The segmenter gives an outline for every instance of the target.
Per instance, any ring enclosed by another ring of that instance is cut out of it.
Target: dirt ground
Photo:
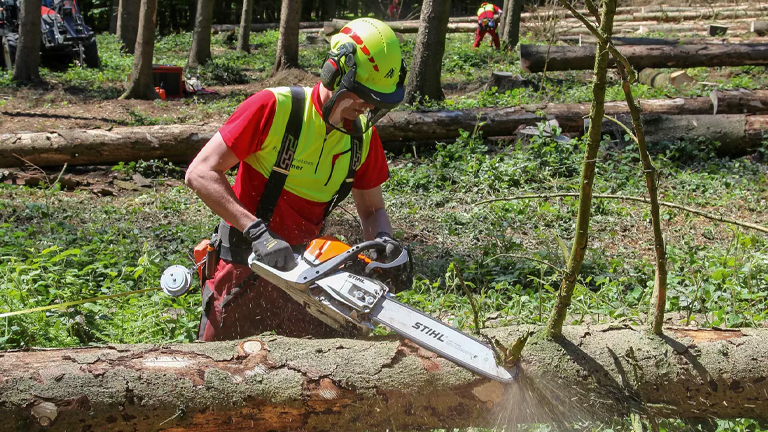
[[[176,123],[183,123],[194,114],[195,106],[192,96],[159,103],[151,101],[107,99],[95,99],[82,93],[57,83],[49,83],[33,87],[27,87],[16,90],[0,89],[0,133],[33,132],[42,132],[60,129],[74,129],[107,128],[111,126],[130,126],[135,121],[130,113],[139,113],[145,117],[159,118],[164,115],[177,119]],[[269,87],[296,85],[312,86],[318,81],[318,77],[302,70],[288,70],[268,79],[243,85],[217,86],[205,87],[217,93],[210,95],[196,95],[200,102],[214,102],[232,95],[240,95],[247,96]],[[205,112],[206,123],[224,122],[229,115],[226,111],[218,115]]]

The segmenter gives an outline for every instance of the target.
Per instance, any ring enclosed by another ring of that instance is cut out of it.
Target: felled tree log
[[[259,431],[370,431],[505,426],[519,423],[597,421],[620,418],[634,412],[665,418],[768,418],[768,361],[768,329],[723,330],[667,329],[663,337],[650,336],[644,329],[624,327],[565,327],[563,338],[556,342],[532,338],[524,349],[516,383],[505,386],[476,376],[424,350],[393,340],[360,341],[339,339],[321,340],[291,339],[267,334],[237,342],[174,345],[121,346],[4,353],[0,358],[0,430],[63,431],[72,430]],[[507,344],[534,328],[499,328],[488,332]]]
[[[115,128],[108,130],[63,130],[48,132],[0,134],[0,168],[24,166],[28,162],[38,166],[90,165],[166,158],[172,162],[189,163],[220,126],[208,123],[207,125],[179,125]],[[459,135],[459,129],[472,130],[478,121],[484,122],[482,130],[485,137],[514,135],[520,126],[528,126],[547,119],[556,119],[565,133],[583,133],[583,118],[589,113],[589,103],[577,104],[543,104],[518,107],[424,112],[400,111],[391,112],[377,123],[376,127],[386,149],[396,149],[404,142],[456,139]],[[739,114],[768,113],[768,90],[746,91],[715,91],[718,114]],[[676,116],[715,113],[712,98],[700,97],[640,101],[644,115]],[[608,102],[605,109],[608,115],[624,118],[628,113],[625,102]],[[734,143],[733,152],[730,142],[723,142],[723,153],[739,154],[745,148],[739,143]],[[693,130],[694,136],[709,137]],[[546,118],[539,116],[536,111],[545,112]],[[742,144],[754,145],[754,140]]]
[[[420,22],[419,20],[411,20],[409,21],[391,21],[386,23],[395,31],[401,33],[417,33],[419,28]],[[449,22],[446,30],[450,33],[473,33],[477,28],[476,17],[474,22]],[[341,30],[341,28],[349,22],[348,20],[334,19],[324,27],[324,33],[327,35],[333,34]]]
[[[269,30],[275,30],[279,29],[279,23],[253,23],[251,26],[251,32],[261,32]],[[317,31],[325,27],[328,24],[324,22],[300,22],[300,30],[313,31]],[[233,24],[218,24],[216,25],[212,25],[212,32],[215,34],[220,32],[224,32],[239,29],[239,25]]]
[[[696,81],[688,75],[685,71],[676,71],[671,73],[667,73],[651,68],[641,69],[638,75],[638,82],[657,88],[665,87],[669,85],[676,87],[680,87],[684,85],[692,83]]]
[[[638,69],[649,68],[672,68],[681,69],[695,67],[735,66],[758,65],[768,65],[768,44],[700,45],[692,45],[672,46],[622,46],[618,50],[626,56],[630,63]],[[593,68],[596,46],[583,46],[579,47],[565,46],[521,45],[521,69],[530,72],[543,72],[545,65],[548,71],[578,70],[586,70]],[[612,57],[610,65],[615,68],[615,62]]]
[[[709,24],[698,22],[690,22],[678,25],[674,24],[659,24],[655,22],[644,21],[640,22],[623,23],[623,25],[617,25],[615,29],[617,33],[628,35],[645,34],[649,32],[660,32],[674,34],[678,36],[690,36],[697,35],[708,36]],[[558,29],[557,34],[562,36],[575,35],[592,35],[583,25],[580,27],[578,22],[572,23],[558,23]],[[734,20],[728,23],[730,34],[732,36],[749,32],[750,22]]]
[[[0,134],[0,167],[24,166],[28,162],[38,166],[88,165],[168,158],[171,161],[179,162],[184,161],[189,162],[199,150],[215,133],[219,125],[165,125],[116,128],[108,130],[97,129],[81,130],[71,130],[67,129],[40,133]]]
[[[612,37],[612,41],[616,46],[623,45],[673,45],[671,46],[686,44],[711,44],[720,45],[724,44],[761,43],[768,43],[768,38],[759,37],[757,38],[744,39],[739,37],[725,38],[670,38],[632,37]],[[588,44],[593,45],[597,45],[597,40],[594,36],[586,35],[575,35],[573,36],[559,36],[558,40],[568,43],[580,45]]]

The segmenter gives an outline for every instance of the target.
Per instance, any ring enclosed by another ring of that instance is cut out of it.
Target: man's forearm
[[[392,233],[392,229],[390,220],[384,207],[376,210],[368,217],[364,219],[361,218],[361,221],[363,229],[364,238],[367,240],[373,240],[378,232],[383,232]]]
[[[200,199],[219,216],[231,224],[242,232],[255,218],[242,203],[238,200],[224,174],[211,171],[205,171],[196,175],[193,181],[189,185]]]

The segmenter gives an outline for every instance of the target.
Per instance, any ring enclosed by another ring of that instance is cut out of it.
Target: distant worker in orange
[[[477,11],[478,23],[478,28],[476,31],[476,37],[474,43],[473,48],[478,48],[486,33],[490,34],[496,49],[500,49],[500,42],[499,37],[496,31],[497,24],[501,15],[502,9],[488,2],[483,2]]]
[[[388,16],[390,21],[398,20],[399,18],[400,11],[399,0],[392,0],[392,3],[389,5],[388,10]]]

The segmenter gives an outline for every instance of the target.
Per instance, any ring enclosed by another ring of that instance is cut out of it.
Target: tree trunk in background
[[[40,80],[39,68],[40,64],[41,28],[41,19],[40,12],[42,4],[42,0],[25,0],[21,3],[19,21],[19,35],[13,72],[13,80],[24,83],[36,81]]]
[[[117,25],[120,8],[119,9],[120,0],[111,0],[111,5],[109,14],[110,18],[109,31],[110,34],[117,34]]]
[[[189,14],[187,22],[187,27],[186,27],[188,31],[194,31],[195,24],[196,24],[195,20],[197,9],[198,1],[194,0],[190,2],[189,7]]]
[[[237,49],[246,53],[250,52],[250,43],[249,43],[253,4],[254,0],[244,0],[243,5]]]
[[[520,19],[524,0],[508,0],[509,6],[509,11],[505,10],[504,12],[503,25],[500,36],[502,44],[507,50],[512,50],[518,45],[520,30]]]
[[[516,381],[507,385],[483,379],[423,349],[399,340],[295,339],[265,334],[240,341],[185,344],[116,345],[100,348],[34,350],[4,353],[0,360],[0,430],[95,431],[129,430],[218,431],[402,431],[477,427],[516,430],[517,424],[549,422],[555,430],[570,430],[576,421],[609,422],[637,413],[650,417],[691,419],[768,418],[768,399],[765,395],[768,370],[768,329],[718,330],[668,328],[662,337],[651,336],[642,328],[598,325],[586,327],[565,327],[560,341],[541,339],[524,347]],[[508,345],[539,326],[492,328],[486,333]]]
[[[197,9],[195,21],[195,28],[193,36],[193,41],[188,60],[188,67],[194,67],[201,66],[208,62],[211,58],[211,51],[210,47],[211,41],[211,30],[214,0],[197,0]]]
[[[159,98],[154,88],[154,82],[152,72],[155,32],[156,24],[157,0],[141,0],[141,10],[137,44],[136,45],[137,51],[134,55],[133,69],[130,80],[128,90],[119,98],[124,99],[138,99],[151,100]]]
[[[301,0],[301,10],[300,17],[299,21],[310,21],[312,18],[312,13],[314,9],[314,4],[315,4],[314,0]]]
[[[280,19],[280,30],[275,63],[272,73],[273,75],[281,70],[289,68],[298,68],[298,48],[299,26],[301,14],[302,0],[282,0],[281,14]]]
[[[233,1],[231,0],[225,0],[223,3],[222,19],[222,23],[232,23],[232,17]]]
[[[413,54],[413,59],[407,81],[405,102],[411,104],[420,102],[427,97],[431,100],[444,100],[444,94],[441,87],[441,74],[442,60],[445,49],[446,35],[450,9],[450,0],[424,0],[421,11],[420,25]]]
[[[359,0],[349,0],[349,9],[355,19],[359,16]]]
[[[337,13],[337,0],[325,0],[323,3],[323,10],[324,20],[329,20],[335,18]]]
[[[120,9],[117,26],[117,36],[122,42],[124,50],[129,53],[134,54],[138,31],[141,7],[141,2],[138,0],[120,0]]]
[[[503,12],[502,13],[497,24],[497,30],[496,28],[497,34],[501,37],[504,31],[506,18],[508,16],[510,8],[510,4],[511,0],[504,0],[501,6]],[[452,13],[453,14],[455,13],[455,9]],[[449,21],[450,23],[450,18]]]

